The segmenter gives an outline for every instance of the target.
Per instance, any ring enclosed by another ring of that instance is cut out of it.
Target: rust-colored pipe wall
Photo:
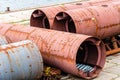
[[[17,25],[4,24],[0,24],[0,34],[4,35],[8,37],[9,37],[12,42],[15,42],[28,39],[31,40],[36,43],[40,50],[43,58],[44,62],[51,65],[55,67],[57,67],[66,72],[69,73],[73,74],[86,79],[90,79],[96,77],[102,69],[105,63],[105,48],[103,43],[98,39],[94,37],[88,36],[86,35],[74,34],[63,32],[51,30],[43,29],[42,28],[30,27],[28,25],[28,27]],[[91,67],[93,68],[92,71],[90,71],[84,72],[83,69],[80,69],[76,67],[80,67],[76,65],[79,64],[83,64],[81,65]]]
[[[91,1],[87,1],[76,3],[66,4],[57,6],[45,7],[41,8],[36,10],[32,13],[30,21],[30,25],[33,26],[42,28],[46,28],[49,29],[53,27],[53,22],[56,14],[62,11],[71,10],[73,9],[86,7],[97,4],[102,4],[108,2],[115,1],[113,0],[89,0]]]
[[[104,38],[112,36],[119,34],[120,34],[120,13],[118,9],[118,8],[110,6],[93,6],[89,7],[80,9],[71,10],[63,12],[58,13],[55,19],[54,24],[55,25],[58,25],[53,27],[55,28],[52,29],[58,30],[71,32],[76,33],[85,34],[95,36],[100,38]],[[68,17],[64,19],[64,16],[61,15],[65,15],[68,16]],[[59,17],[63,17],[63,19],[61,20],[59,20]],[[113,6],[115,6],[114,4]],[[120,1],[119,2],[120,4]]]
[[[49,7],[41,8],[36,10],[32,13],[30,21],[30,25],[33,26],[37,27],[51,29],[49,28],[53,25],[53,21],[54,19],[56,14],[61,11],[64,11],[72,9],[79,8],[81,7],[81,5],[77,6],[79,5],[75,5],[67,4],[66,5],[62,5]],[[82,6],[86,6],[90,5],[86,3],[87,4],[83,4]]]

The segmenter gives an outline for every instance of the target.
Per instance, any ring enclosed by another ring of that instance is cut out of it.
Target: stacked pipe
[[[75,34],[63,32],[53,30],[49,30],[41,28],[20,26],[21,25],[0,24],[0,34],[4,35],[8,37],[9,37],[12,42],[17,42],[19,41],[28,39],[31,40],[36,43],[39,48],[39,49],[41,52],[44,62],[50,65],[58,68],[68,73],[87,79],[95,78],[99,74],[103,67],[105,63],[105,47],[103,43],[98,39],[94,37],[89,36],[80,34]]]
[[[37,46],[32,41],[28,40],[20,41],[21,42],[11,43],[8,38],[8,37],[1,35],[0,36],[0,80],[24,80],[37,79],[41,77],[42,76],[43,68],[43,64],[42,57],[39,51]]]
[[[112,3],[107,3],[97,6],[92,6],[84,8],[71,10],[66,11],[58,13],[55,18],[53,26],[52,30],[53,29],[63,31],[65,31],[75,33],[90,35],[97,37],[101,39],[109,38],[109,43],[110,41],[109,46],[107,41],[106,43],[106,39],[104,43],[106,46],[106,50],[109,50],[106,53],[106,55],[108,55],[120,52],[119,40],[118,38],[114,40],[113,41],[111,37],[116,36],[120,34],[120,1],[116,1],[118,0],[111,2]],[[115,44],[117,45],[114,45]]]
[[[57,30],[66,31],[70,32],[83,34],[95,36],[103,39],[104,38],[119,34],[120,34],[120,13],[117,8],[113,7],[114,6],[115,6],[114,4],[113,6],[94,6],[80,9],[70,10],[63,12],[61,12],[57,14],[55,19],[54,22],[53,27],[54,25],[53,29]],[[118,1],[119,3],[120,5],[120,1]],[[62,16],[65,15],[66,17]],[[62,19],[59,18],[63,17],[62,18]]]
[[[113,1],[117,1],[115,0],[89,0],[91,1],[86,1],[75,3],[67,4],[56,6],[48,7],[44,7],[36,10],[32,13],[30,21],[30,25],[33,26],[37,27],[51,29],[49,28],[55,27],[53,25],[54,19],[56,14],[62,11],[65,11],[75,9],[86,7],[96,5],[101,5],[107,3],[111,3]],[[65,16],[64,14],[63,16]]]

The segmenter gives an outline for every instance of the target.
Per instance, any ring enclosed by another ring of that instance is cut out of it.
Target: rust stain
[[[117,26],[120,27],[120,23],[115,23],[117,24],[111,24],[106,26],[100,27],[98,28],[101,29],[109,28]]]
[[[92,14],[93,18],[91,18],[91,22],[92,20],[94,22],[96,26],[96,29],[95,36],[99,35],[98,34],[99,29],[98,22],[98,21],[94,13],[91,11],[92,9],[85,8]],[[98,13],[97,12],[97,14],[98,14]]]
[[[7,29],[5,33],[2,35],[5,35],[9,30],[10,29],[13,28],[11,27],[15,25],[11,25],[9,28],[9,29]]]
[[[75,60],[73,59],[68,58],[70,57],[65,58],[64,56],[59,56],[55,54],[51,54],[48,56],[49,53],[45,52],[47,53],[44,52],[40,52],[44,55],[42,56],[45,56],[50,59],[50,58],[53,59],[51,58],[56,58],[60,60],[61,62],[61,60],[65,60],[71,63],[75,63]]]

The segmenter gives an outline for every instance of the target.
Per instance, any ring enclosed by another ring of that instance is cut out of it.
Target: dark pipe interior
[[[67,19],[68,19],[70,18],[66,16],[67,14],[62,12],[60,13],[58,13],[55,18],[54,20],[53,27],[52,29],[62,31],[66,31],[66,29],[65,24]]]
[[[79,48],[77,54],[76,59],[76,63],[81,63],[93,65],[97,65],[96,64],[98,60],[98,51],[96,45],[93,45],[93,43],[89,41],[85,41],[85,43],[84,41],[80,47],[82,48]]]
[[[45,14],[43,14],[45,13],[40,10],[35,10],[32,14],[30,21],[30,25],[36,27],[45,28],[49,28],[50,27],[49,22]]]
[[[94,76],[89,74],[95,72],[93,71],[98,71],[102,68],[97,64],[98,62],[98,61],[101,57],[97,55],[99,54],[97,46],[92,42],[90,41],[87,41],[83,42],[78,50],[76,58],[76,65],[77,69],[82,71],[84,73],[82,74],[87,74],[86,77],[89,77]],[[78,67],[78,63],[79,65],[80,67]],[[82,64],[82,68],[80,65]],[[88,68],[89,67],[91,68]]]
[[[47,17],[44,17],[43,20],[43,27],[47,29],[50,29],[50,26],[49,21]]]
[[[76,28],[74,23],[72,19],[71,19],[67,21],[66,20],[66,25],[67,31],[72,33],[76,33]]]

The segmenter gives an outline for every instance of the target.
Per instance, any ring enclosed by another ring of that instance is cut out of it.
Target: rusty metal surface
[[[120,35],[116,35],[116,36],[111,37],[103,40],[104,43],[106,48],[106,55],[109,55],[114,54],[120,52]]]
[[[75,33],[85,34],[95,36],[100,38],[104,38],[112,36],[119,34],[120,34],[120,13],[116,7],[112,7],[114,6],[116,5],[114,5],[112,6],[93,6],[85,8],[80,9],[76,9],[63,12],[58,13],[55,19],[54,24],[58,26],[54,26],[53,30],[54,29],[57,30],[66,31],[70,32]],[[66,15],[67,17],[68,18],[63,18],[65,17],[61,15]],[[63,17],[62,18],[60,21],[59,17]],[[118,1],[119,3],[120,5],[120,1]]]
[[[8,25],[10,26],[4,24],[0,24],[0,34],[4,34],[4,35],[9,37],[11,41],[15,42],[27,39],[31,40],[36,43],[40,50],[42,54],[44,62],[52,66],[59,68],[65,72],[75,75],[76,75],[83,78],[90,79],[96,77],[102,69],[104,65],[105,61],[105,48],[102,42],[98,39],[94,37],[83,35],[78,34],[74,34],[63,32],[51,30],[49,30],[41,28],[32,27],[28,27],[17,25]],[[82,70],[77,68],[77,64],[83,64],[88,65],[93,67],[93,71],[91,72],[85,72]]]
[[[0,45],[4,45],[10,43],[11,43],[11,42],[8,37],[1,35],[0,36]]]
[[[55,26],[58,26],[56,25],[53,26],[53,22],[56,14],[62,11],[70,10],[78,8],[88,7],[89,6],[97,4],[96,5],[99,3],[99,4],[103,3],[107,3],[109,1],[113,1],[111,0],[91,0],[89,1],[84,1],[77,3],[66,4],[57,6],[45,7],[41,8],[36,10],[32,13],[30,21],[30,25],[33,26],[37,27],[50,29],[51,28]]]
[[[0,80],[29,80],[39,78],[42,76],[43,68],[43,63],[42,58],[37,46],[32,42],[29,40],[24,40],[26,41],[22,41],[18,42],[5,45],[1,45],[0,48]]]
[[[53,23],[53,21],[55,17],[56,14],[61,11],[64,11],[68,10],[83,7],[80,5],[81,6],[68,4],[66,5],[62,5],[49,7],[41,8],[37,10],[36,10],[32,13],[30,21],[30,25],[33,26],[38,27],[51,29],[49,28],[52,27]],[[86,5],[87,7],[88,4],[84,4],[84,7]]]

